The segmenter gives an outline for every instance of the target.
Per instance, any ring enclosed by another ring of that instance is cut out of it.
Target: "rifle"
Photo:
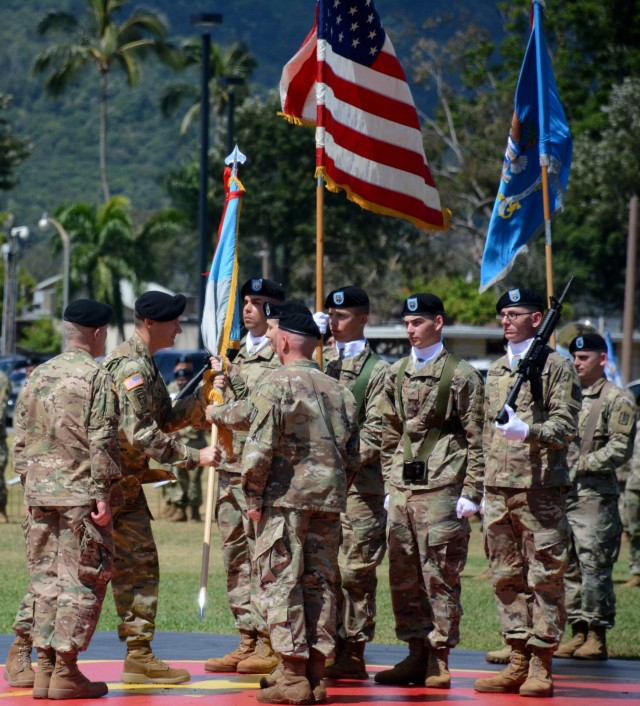
[[[495,421],[500,424],[506,423],[510,417],[505,407],[509,406],[516,411],[516,401],[524,381],[532,381],[538,377],[544,364],[546,347],[559,321],[563,303],[575,276],[571,276],[559,298],[550,297],[550,306],[545,315],[530,347],[525,356],[520,362],[517,369],[517,377],[509,392],[505,402],[497,416]]]

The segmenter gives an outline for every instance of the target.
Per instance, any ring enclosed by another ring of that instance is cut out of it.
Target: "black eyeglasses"
[[[534,312],[514,312],[506,311],[496,315],[496,320],[501,321],[506,318],[510,321],[515,321],[518,317],[532,314]]]

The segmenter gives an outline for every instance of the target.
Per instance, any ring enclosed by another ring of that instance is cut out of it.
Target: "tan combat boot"
[[[278,665],[278,658],[271,645],[269,637],[265,635],[258,635],[256,640],[254,652],[237,664],[236,671],[243,674],[268,674]]]
[[[48,699],[56,700],[85,698],[90,699],[98,698],[107,694],[108,690],[107,684],[103,682],[91,682],[80,672],[77,666],[77,653],[63,653],[57,652],[56,657],[56,662],[48,688]]]
[[[205,670],[211,672],[235,672],[238,664],[250,656],[254,652],[256,644],[256,636],[252,633],[240,631],[240,645],[234,650],[220,658],[211,658],[206,660],[204,667]]]
[[[640,575],[634,573],[628,581],[622,584],[621,588],[633,588],[640,587]]]
[[[182,506],[178,506],[173,514],[168,518],[170,522],[187,522],[188,520],[187,514],[186,507]]]
[[[301,705],[314,703],[314,696],[306,672],[307,660],[282,655],[283,676],[275,685],[257,692],[256,699],[259,703],[274,704],[294,704]]]
[[[306,666],[306,674],[313,694],[314,700],[316,704],[327,702],[327,695],[324,678],[326,671],[325,665],[326,661],[325,655],[315,649],[310,649],[310,656]]]
[[[426,678],[424,683],[426,687],[445,689],[449,689],[451,684],[451,677],[448,666],[449,647],[434,648],[430,647],[429,652],[427,666]]]
[[[423,639],[416,638],[409,640],[409,655],[403,660],[392,668],[377,673],[373,678],[377,683],[395,685],[406,685],[410,684],[423,685],[426,676],[428,655],[428,650]]]
[[[6,660],[3,676],[10,686],[28,688],[33,686],[35,677],[35,673],[32,667],[31,658],[32,645],[31,641],[19,635],[17,635],[9,650]]]
[[[485,659],[488,663],[497,664],[508,664],[511,652],[511,649],[509,645],[507,645],[500,650],[490,651],[485,654]]]
[[[139,641],[127,643],[127,653],[121,678],[124,683],[135,684],[151,683],[156,684],[177,684],[187,682],[190,678],[190,674],[186,669],[174,668],[154,655],[148,642]]]
[[[602,626],[590,626],[584,643],[574,652],[573,657],[577,659],[603,661],[608,659],[608,654],[606,642],[606,628]]]
[[[364,641],[359,642],[347,641],[336,660],[332,664],[327,666],[325,672],[325,677],[333,679],[344,679],[365,680],[369,678],[366,668],[364,657],[364,653],[366,645]]]
[[[521,696],[534,697],[548,697],[553,695],[552,668],[551,669],[553,650],[533,647],[529,663],[529,669],[526,681],[520,686],[519,693]]]
[[[572,633],[572,637],[567,641],[559,646],[553,656],[557,658],[572,658],[577,650],[585,643],[587,636],[588,624],[582,620],[571,625]]]
[[[56,663],[56,652],[51,648],[37,648],[38,658],[38,666],[33,685],[32,697],[35,699],[45,699],[49,698],[49,688],[52,676]]]
[[[278,662],[275,668],[267,675],[261,678],[259,684],[261,689],[264,689],[273,686],[282,678],[283,674],[283,669],[282,662],[280,657],[276,652],[276,657],[278,658]]]
[[[525,648],[526,642],[522,640],[518,640],[511,643],[511,652],[508,666],[493,676],[477,679],[474,684],[474,689],[479,692],[484,693],[517,693],[522,685],[527,679],[529,668],[529,657]]]

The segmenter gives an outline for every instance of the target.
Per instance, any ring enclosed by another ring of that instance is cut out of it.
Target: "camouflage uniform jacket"
[[[461,483],[463,496],[477,503],[482,498],[484,466],[482,453],[483,383],[479,372],[465,361],[460,361],[456,368],[449,392],[443,430],[427,462],[427,483],[413,484],[403,482],[404,449],[403,430],[397,399],[397,378],[404,359],[400,359],[389,369],[380,403],[383,420],[381,454],[383,471],[387,493],[391,487],[410,490],[428,490]],[[410,359],[402,383],[402,397],[407,429],[414,457],[418,454],[424,438],[431,426],[435,413],[437,391],[448,353],[444,348],[436,359],[418,370]]]
[[[536,488],[570,486],[567,458],[567,447],[576,434],[581,400],[580,386],[573,363],[550,349],[541,374],[542,386],[542,399],[534,402],[529,381],[523,384],[517,402],[517,413],[519,418],[529,425],[529,435],[525,441],[506,440],[495,427],[494,422],[506,399],[515,378],[506,355],[501,357],[490,366],[485,385],[485,418],[483,439],[486,465],[485,476],[485,485],[490,487],[509,488]]]
[[[7,408],[9,403],[12,387],[11,381],[7,375],[1,372],[0,373],[0,442],[6,439],[6,420]]]
[[[140,336],[135,331],[130,339],[113,350],[103,363],[113,375],[119,392],[121,408],[120,430],[121,462],[124,476],[134,475],[139,476],[148,469],[150,457],[161,464],[167,464],[191,470],[198,466],[199,451],[184,444],[170,436],[171,432],[178,430],[189,424],[198,428],[206,426],[204,418],[205,405],[196,393],[173,404],[162,377],[146,345]]]
[[[248,428],[248,416],[251,412],[252,406],[249,402],[249,396],[255,392],[258,384],[264,377],[273,370],[280,367],[280,361],[269,344],[256,354],[248,354],[245,337],[242,342],[241,347],[233,363],[233,371],[229,386],[225,392],[225,409],[233,410],[228,420],[222,415],[219,419],[224,424],[228,422],[230,427],[235,429],[233,436],[233,455],[228,457],[223,451],[223,458],[219,468],[230,473],[240,474],[242,470],[242,454]],[[234,426],[232,420],[239,418],[246,417],[246,423]],[[241,404],[234,404],[242,400]]]
[[[118,438],[119,404],[112,377],[88,352],[78,348],[70,347],[61,354],[38,367],[30,377],[21,395],[16,409],[14,459],[16,473],[20,475],[25,491],[25,503],[32,506],[88,506],[94,501],[109,501],[113,483],[120,478],[120,468]]]
[[[264,378],[255,394],[251,425],[243,453],[242,485],[248,509],[260,508],[264,505],[338,514],[346,509],[347,488],[359,467],[359,441],[354,398],[351,393],[321,371],[314,361],[297,360],[279,368]]]
[[[632,457],[628,464],[630,468],[630,472],[626,484],[627,489],[636,491],[640,491],[640,438],[636,433]],[[638,417],[636,415],[636,421],[638,421]]]
[[[590,386],[581,390],[583,399],[578,422],[578,433],[569,448],[568,459],[573,490],[579,495],[619,495],[619,487],[616,475],[617,468],[631,458],[635,433],[635,405],[632,395],[614,385],[605,393],[605,397],[588,453],[581,455],[580,448],[590,410],[601,392],[606,380],[604,376]]]
[[[349,492],[360,495],[384,495],[384,487],[380,459],[380,447],[382,420],[378,403],[383,391],[386,374],[389,367],[387,363],[380,359],[374,364],[365,392],[363,404],[361,405],[357,421],[360,429],[360,449],[361,467],[354,480]],[[325,372],[345,386],[352,392],[366,362],[372,352],[368,342],[359,354],[341,360],[335,347],[325,353]]]

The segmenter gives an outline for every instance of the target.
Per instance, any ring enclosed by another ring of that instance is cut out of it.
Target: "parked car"
[[[199,372],[208,359],[208,354],[206,350],[202,349],[187,349],[170,348],[157,351],[153,357],[164,380],[167,385],[174,380],[174,376],[173,372],[177,362],[181,360],[188,360],[192,365],[195,373]]]

